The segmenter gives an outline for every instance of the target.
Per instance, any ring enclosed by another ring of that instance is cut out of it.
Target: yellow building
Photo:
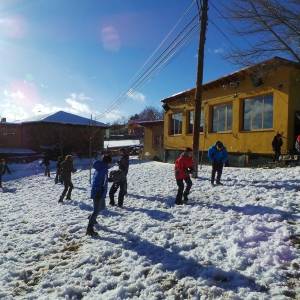
[[[158,120],[154,121],[140,121],[138,124],[144,127],[144,146],[143,151],[141,157],[144,159],[155,159],[164,160],[163,136],[164,124],[163,120]]]
[[[209,147],[218,140],[222,141],[230,154],[234,155],[240,162],[260,156],[269,156],[273,153],[271,144],[274,136],[278,133],[282,134],[283,138],[282,154],[291,153],[294,148],[295,136],[300,133],[300,64],[278,57],[274,58],[238,71],[203,85],[203,97],[201,119],[200,150],[207,151]],[[166,160],[173,160],[179,151],[187,147],[192,147],[195,88],[174,95],[162,100],[165,111],[164,118],[164,147]]]

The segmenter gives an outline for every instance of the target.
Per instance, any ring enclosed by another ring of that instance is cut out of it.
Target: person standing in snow
[[[0,188],[3,189],[2,182],[2,176],[6,173],[10,174],[11,172],[8,167],[6,163],[5,159],[1,159],[0,162]]]
[[[89,216],[89,220],[87,229],[86,234],[92,236],[97,236],[98,234],[93,228],[96,223],[96,219],[98,215],[101,210],[105,209],[105,200],[107,192],[108,186],[108,173],[109,165],[112,161],[111,156],[107,155],[103,155],[102,161],[98,160],[94,162],[93,167],[95,170],[92,182],[91,197],[93,200],[94,209],[93,214]]]
[[[61,174],[61,165],[63,161],[63,157],[61,156],[59,156],[57,160],[56,169],[55,184],[59,183],[57,182],[63,183],[63,182]]]
[[[211,184],[214,185],[216,172],[217,173],[216,184],[217,185],[223,185],[220,181],[224,164],[228,162],[228,155],[227,151],[222,142],[218,141],[217,141],[215,145],[211,146],[208,151],[208,157],[212,164]]]
[[[180,205],[184,204],[182,203],[187,203],[190,190],[192,186],[192,182],[190,176],[193,170],[192,149],[190,148],[186,148],[186,150],[176,159],[175,164],[175,175],[176,181],[178,188],[177,196],[176,197],[175,204]],[[186,186],[185,191],[184,188],[184,182],[185,180]],[[182,202],[182,197],[184,198]]]
[[[45,155],[41,164],[42,165],[46,166],[45,167],[44,175],[50,177],[50,160],[48,156],[46,155]]]
[[[110,201],[110,205],[113,206],[115,205],[114,196],[118,189],[121,189],[119,190],[118,201],[118,206],[123,208],[123,204],[124,198],[127,193],[127,176],[129,168],[129,156],[124,148],[120,150],[121,157],[118,163],[120,173],[119,176],[114,177],[118,179],[112,180],[113,184],[110,189],[109,193]]]
[[[299,134],[296,139],[295,146],[296,151],[299,153],[300,153],[300,134]]]
[[[281,154],[281,148],[283,144],[282,138],[281,134],[277,133],[274,137],[272,143],[272,147],[274,152],[274,156],[273,160],[274,162],[279,160],[279,158]]]
[[[76,169],[74,169],[73,164],[73,159],[72,155],[68,155],[64,158],[66,159],[61,163],[61,175],[64,185],[64,189],[60,198],[58,202],[60,203],[62,202],[66,194],[66,200],[71,200],[71,191],[72,193],[73,185],[71,179],[71,173],[72,173],[76,172]]]

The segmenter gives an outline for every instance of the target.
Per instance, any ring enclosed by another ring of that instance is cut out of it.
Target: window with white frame
[[[194,121],[194,111],[188,111],[187,115],[187,119],[188,123],[187,124],[187,132],[188,134],[192,134],[193,133]],[[205,111],[201,110],[200,125],[200,132],[203,132],[204,124],[204,112]]]
[[[212,112],[212,132],[221,132],[228,131],[232,130],[232,104],[223,104],[221,105],[217,105],[213,107]]]
[[[273,128],[273,97],[272,93],[267,95],[259,96],[252,98],[244,100],[243,107],[244,108],[243,115],[243,130],[248,131],[260,129],[269,129]]]
[[[172,135],[181,134],[182,132],[182,113],[175,113],[170,116],[169,132],[171,136]]]

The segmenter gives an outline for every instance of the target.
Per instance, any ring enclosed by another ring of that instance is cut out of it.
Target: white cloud
[[[117,110],[112,110],[111,112],[105,113],[103,117],[104,121],[106,121],[110,122],[115,121],[122,118],[123,117],[123,113],[122,115],[121,111]]]
[[[90,98],[81,93],[81,94],[72,93],[65,101],[70,107],[69,108],[72,112],[76,113],[91,114],[92,111],[91,110],[89,106],[85,103],[83,103],[84,101],[89,100],[90,100]]]
[[[26,23],[24,19],[19,16],[9,16],[11,17],[0,18],[0,36],[3,37],[13,38],[15,39],[24,37],[26,33]]]
[[[49,114],[54,113],[58,111],[64,111],[83,116],[89,118],[91,114],[95,117],[96,116],[98,121],[103,122],[112,122],[119,119],[125,115],[118,110],[113,110],[110,112],[103,115],[98,111],[91,108],[87,102],[93,100],[87,96],[83,93],[71,93],[64,101],[61,105],[55,105],[49,102],[45,101],[41,101],[29,103],[26,95],[18,90],[14,91],[10,91],[5,89],[0,96],[0,117],[6,117],[9,122],[20,120],[29,119],[33,116]],[[25,101],[28,104],[24,105]]]
[[[224,49],[222,48],[217,48],[212,51],[216,54],[219,54],[224,53]]]
[[[147,97],[143,94],[139,92],[132,89],[131,89],[126,93],[128,94],[126,94],[128,98],[132,99],[138,102],[145,102],[146,98]]]
[[[6,117],[8,121],[12,121],[25,119],[29,118],[34,115],[48,114],[56,112],[61,110],[76,114],[81,115],[88,117],[92,114],[98,114],[98,112],[92,110],[86,102],[93,100],[89,97],[88,97],[83,93],[78,93],[80,94],[73,93],[68,97],[64,100],[64,104],[60,106],[54,105],[48,102],[42,101],[30,101],[32,94],[27,95],[23,92],[17,89],[15,90],[9,90],[5,89],[0,97],[0,117]]]
[[[106,26],[101,29],[101,39],[104,49],[111,51],[116,52],[120,49],[121,45],[121,40],[119,34],[116,29],[112,26]]]
[[[1,117],[5,117],[9,121],[27,118],[29,115],[25,108],[21,105],[20,106],[20,101],[23,101],[25,96],[24,95],[21,91],[16,91],[12,92],[8,90],[4,90],[2,95],[0,99],[0,111]]]

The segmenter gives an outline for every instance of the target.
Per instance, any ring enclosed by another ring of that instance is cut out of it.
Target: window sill
[[[169,134],[169,137],[177,137],[183,135],[181,134]]]
[[[231,134],[234,132],[230,131],[221,131],[217,132],[210,132],[207,134]]]
[[[187,136],[193,136],[193,133],[186,133]],[[203,132],[199,132],[199,134],[203,134]]]
[[[272,132],[276,131],[272,128],[270,129],[261,129],[245,130],[241,130],[240,133],[245,133],[260,132]]]

